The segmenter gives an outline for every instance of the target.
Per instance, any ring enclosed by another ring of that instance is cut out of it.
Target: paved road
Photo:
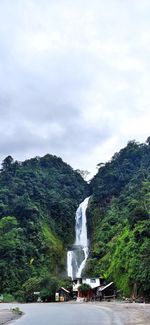
[[[93,304],[63,303],[52,303],[48,304],[23,304],[18,307],[25,312],[25,315],[20,319],[14,322],[17,325],[122,325],[122,323],[117,317],[110,309],[106,308],[102,308]],[[6,309],[6,304],[5,307]]]

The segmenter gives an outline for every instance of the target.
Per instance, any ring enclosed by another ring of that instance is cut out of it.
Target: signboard
[[[55,301],[58,302],[59,300],[59,293],[57,291],[55,294]]]

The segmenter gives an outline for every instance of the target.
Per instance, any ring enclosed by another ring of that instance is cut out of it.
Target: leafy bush
[[[8,293],[4,293],[3,298],[3,302],[8,303],[16,301],[15,300],[15,299],[13,295]]]

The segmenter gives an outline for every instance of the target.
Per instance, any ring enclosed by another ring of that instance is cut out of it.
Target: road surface
[[[6,315],[7,317],[8,310],[13,307],[19,307],[25,314],[19,319],[8,324],[15,325],[150,325],[150,305],[142,304],[134,304],[136,303],[128,304],[115,302],[85,303],[67,302],[69,303],[50,303],[17,304],[0,304],[0,310],[6,311]],[[6,321],[2,323],[0,319],[0,324],[6,324]]]
[[[26,314],[18,320],[9,324],[22,325],[121,325],[123,324],[109,309],[101,308],[92,304],[65,303],[55,303],[45,304],[39,303],[41,304],[25,304],[17,305]],[[13,306],[7,305],[8,308]],[[0,307],[2,308],[2,304]],[[5,307],[6,309],[6,304]]]

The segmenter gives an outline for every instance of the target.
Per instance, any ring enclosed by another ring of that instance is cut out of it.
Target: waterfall
[[[67,272],[69,277],[73,278],[73,270],[72,266],[73,256],[73,252],[72,251],[68,251],[67,254]]]
[[[68,276],[72,278],[72,279],[81,277],[82,271],[84,269],[89,252],[88,246],[87,229],[86,214],[86,210],[88,205],[89,197],[88,197],[80,204],[76,212],[75,221],[75,233],[76,237],[74,246],[73,247],[72,251],[68,251],[67,256],[67,270]]]

